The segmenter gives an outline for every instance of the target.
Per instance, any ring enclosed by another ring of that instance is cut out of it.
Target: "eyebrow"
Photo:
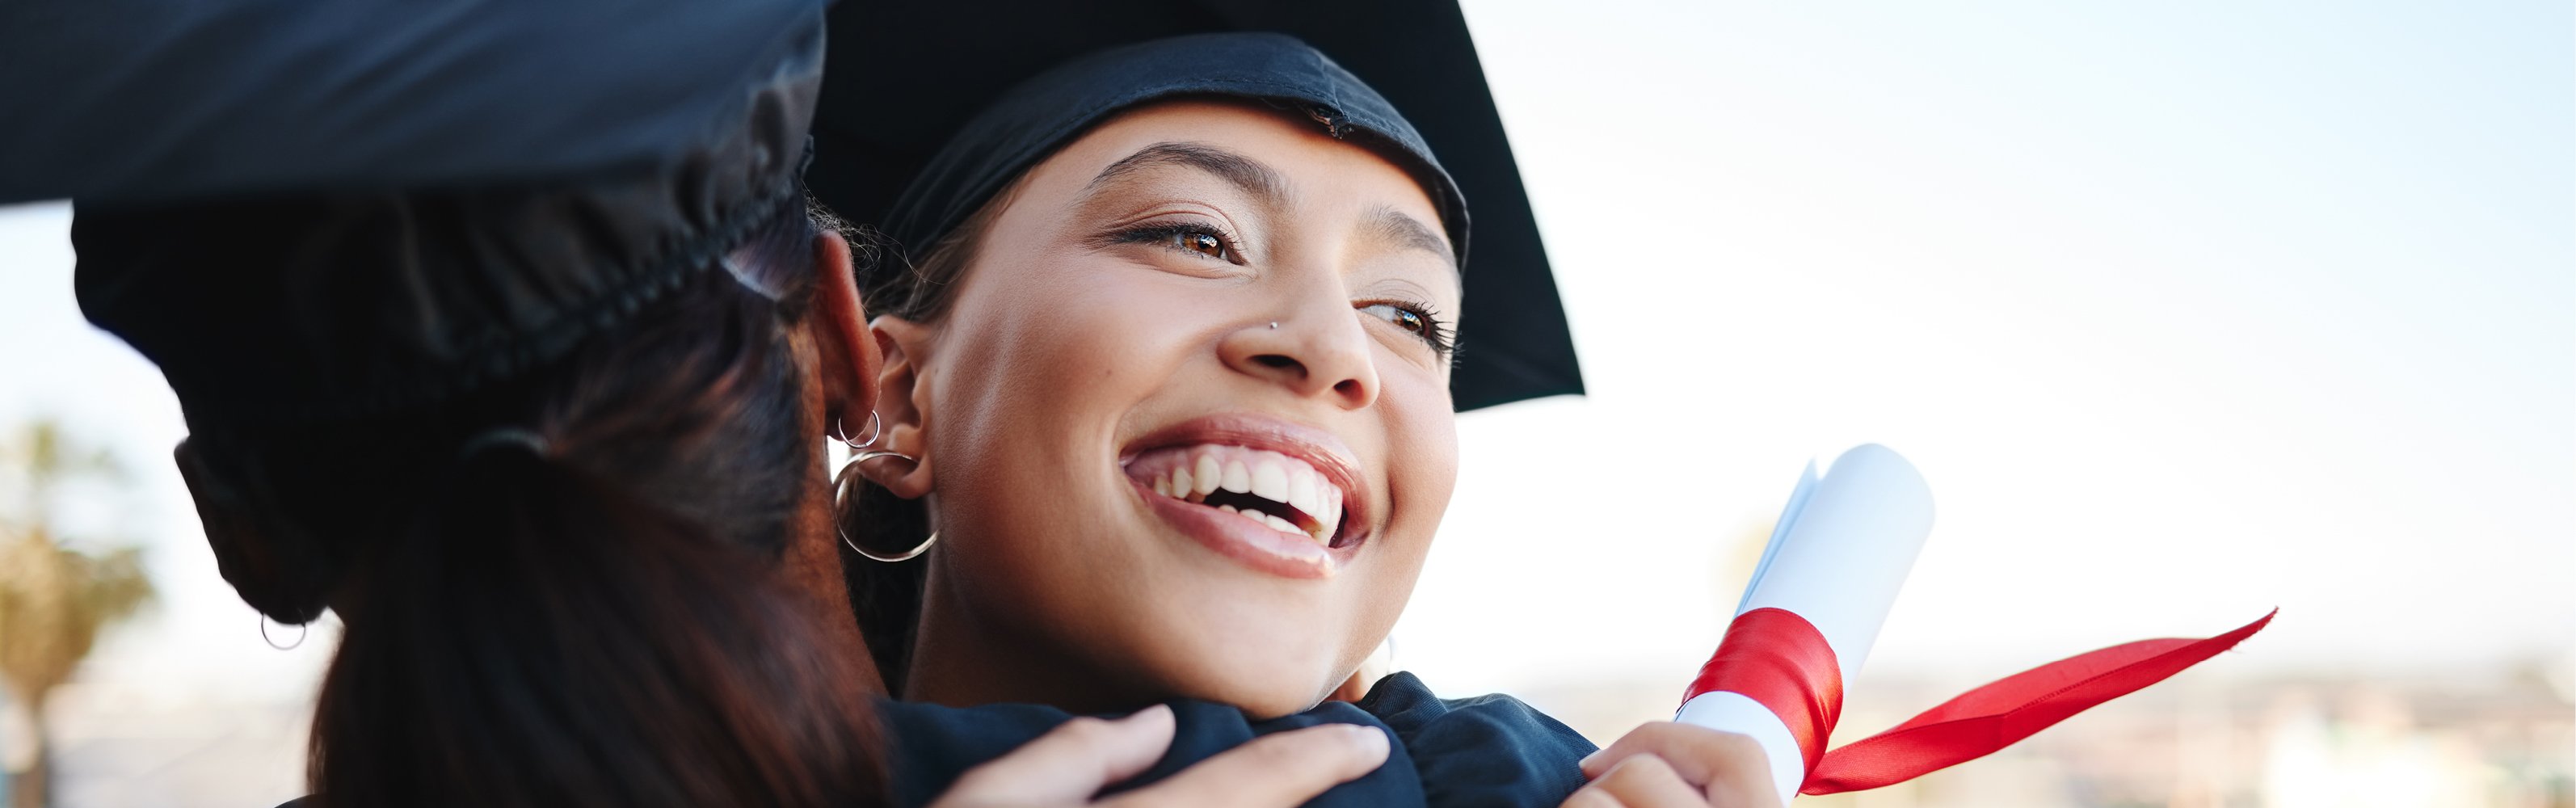
[[[1288,184],[1278,172],[1257,160],[1202,143],[1173,141],[1152,144],[1106,167],[1085,186],[1084,196],[1097,193],[1103,186],[1127,176],[1155,168],[1173,166],[1192,168],[1217,176],[1255,198],[1262,205],[1274,210],[1285,207],[1290,194]],[[1455,270],[1459,267],[1453,244],[1420,221],[1391,207],[1381,206],[1370,212],[1362,230],[1369,237],[1406,250],[1422,250],[1439,256]]]
[[[1272,208],[1282,207],[1289,196],[1288,184],[1276,171],[1256,160],[1204,144],[1188,142],[1163,142],[1148,146],[1102,170],[1085,188],[1086,195],[1117,179],[1157,167],[1176,166],[1198,169],[1219,177]]]
[[[1380,206],[1370,212],[1363,231],[1366,236],[1403,249],[1425,251],[1439,256],[1453,267],[1457,267],[1457,258],[1451,243],[1416,218],[1390,207]]]

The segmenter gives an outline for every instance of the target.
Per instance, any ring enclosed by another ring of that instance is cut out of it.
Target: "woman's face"
[[[1460,305],[1460,277],[1432,200],[1404,170],[1301,115],[1215,102],[1170,102],[1122,114],[1032,169],[987,229],[937,326],[881,321],[912,367],[906,428],[940,533],[912,677],[915,696],[937,701],[1031,700],[1104,709],[1178,695],[1229,702],[1265,716],[1302,710],[1330,691],[1382,640],[1405,604],[1455,481],[1456,452],[1446,339]]]

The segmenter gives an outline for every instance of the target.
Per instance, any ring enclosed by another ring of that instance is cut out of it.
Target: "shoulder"
[[[1439,699],[1411,673],[1398,672],[1380,680],[1356,706],[1385,722],[1397,735],[1413,761],[1429,806],[1555,805],[1585,783],[1577,762],[1597,748],[1575,731],[1517,699],[1499,694],[1457,699]]]
[[[1003,755],[1074,717],[1070,713],[1049,707],[1012,704],[962,708],[923,703],[886,700],[877,702],[878,715],[886,734],[885,757],[897,806],[927,805],[969,769]]]
[[[887,759],[898,807],[927,805],[970,768],[997,758],[1076,716],[1056,708],[1021,704],[951,707],[910,702],[880,701],[879,712],[889,741]],[[1347,704],[1328,703],[1299,714],[1255,722],[1233,707],[1201,701],[1170,701],[1176,721],[1174,740],[1162,759],[1140,776],[1110,789],[1108,793],[1144,786],[1261,735],[1324,723],[1350,723],[1387,727],[1383,721]],[[1360,779],[1338,786],[1306,804],[1311,808],[1327,806],[1402,806],[1423,804],[1422,790],[1409,767],[1388,764]],[[1404,754],[1399,732],[1393,754]]]

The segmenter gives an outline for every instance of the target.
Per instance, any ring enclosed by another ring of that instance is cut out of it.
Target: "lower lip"
[[[1149,487],[1137,485],[1138,492],[1157,515],[1206,548],[1256,571],[1287,578],[1316,579],[1332,577],[1344,561],[1336,553],[1308,537],[1292,535],[1254,522],[1238,515],[1154,493]]]

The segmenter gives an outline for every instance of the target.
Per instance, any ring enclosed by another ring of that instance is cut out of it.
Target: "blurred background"
[[[2232,653],[1979,762],[1884,790],[1799,801],[1824,806],[2576,806],[2576,142],[2576,12],[2566,2],[1754,3],[1470,0],[1465,4],[1559,273],[1593,394],[1465,415],[1461,487],[1394,644],[1395,661],[1447,695],[1510,691],[1604,741],[1669,711],[1720,632],[1798,470],[1860,441],[1889,444],[1919,465],[1939,501],[1938,525],[1845,711],[1840,740],[1871,734],[1972,685],[2077,652],[2145,637],[2213,635],[2280,606],[2276,624]],[[270,629],[220,581],[167,452],[185,433],[172,396],[148,363],[83,322],[72,304],[67,205],[0,207],[0,752],[12,788],[48,753],[59,806],[268,806],[301,793],[305,721],[335,626]]]

